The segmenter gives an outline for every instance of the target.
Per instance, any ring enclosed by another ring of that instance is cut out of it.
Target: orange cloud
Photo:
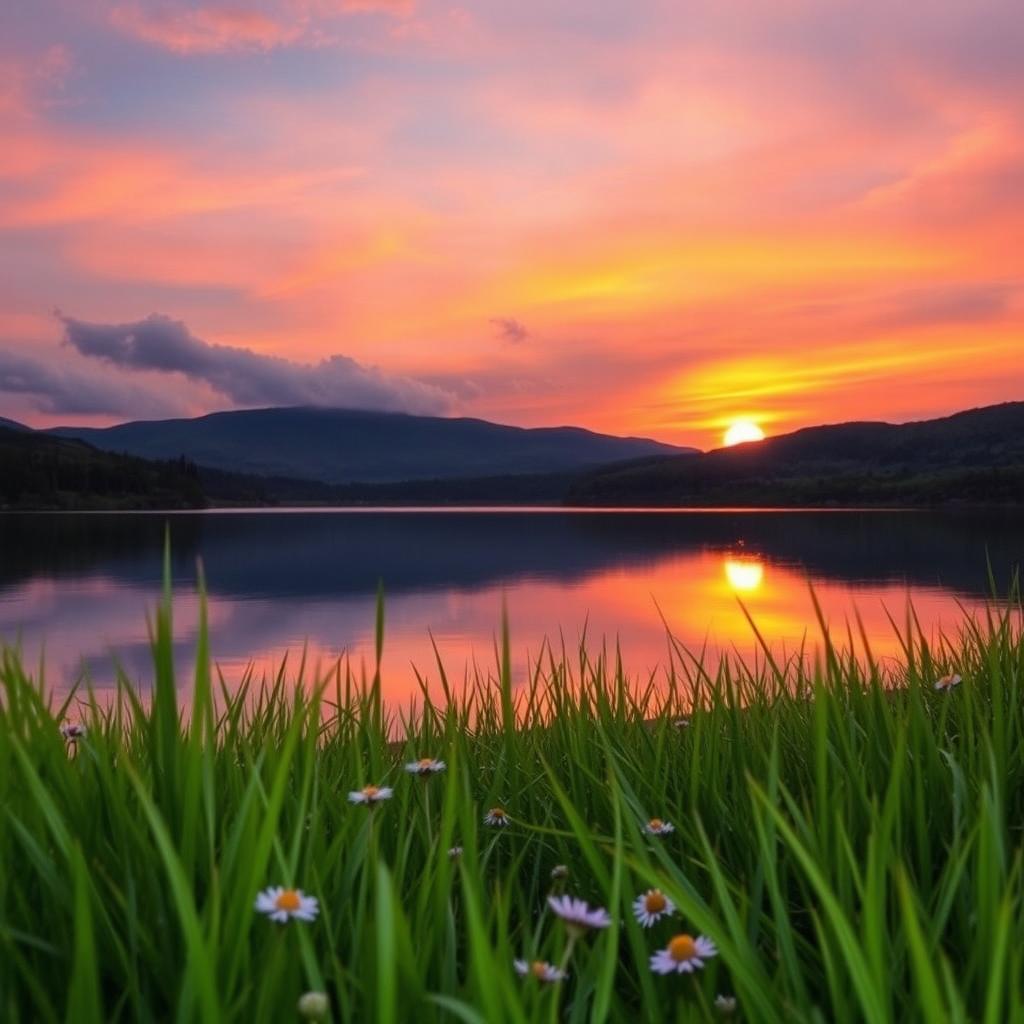
[[[229,168],[211,171],[198,168],[194,162],[169,148],[77,137],[30,129],[10,132],[0,153],[0,177],[19,180],[23,188],[6,199],[0,195],[0,224],[23,228],[97,220],[143,223],[218,211],[258,208],[265,211],[307,196],[323,187],[351,180],[359,172],[354,168],[337,166],[306,171],[285,171],[279,174]]]

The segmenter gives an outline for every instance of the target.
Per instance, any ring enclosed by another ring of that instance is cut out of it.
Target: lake
[[[386,594],[384,692],[392,702],[405,703],[419,691],[411,665],[436,683],[431,633],[452,679],[461,679],[468,665],[492,668],[503,603],[507,604],[517,679],[545,638],[575,648],[585,626],[591,646],[620,644],[626,666],[635,677],[665,666],[669,651],[662,614],[680,643],[716,658],[724,651],[753,657],[756,643],[739,601],[745,604],[776,653],[794,652],[805,634],[817,634],[808,586],[812,583],[832,625],[840,630],[858,609],[875,655],[888,658],[900,651],[886,612],[904,623],[909,596],[927,633],[955,630],[964,609],[979,609],[989,591],[987,560],[1003,588],[1024,558],[1024,536],[1018,512],[743,511],[385,510],[349,509],[158,514],[7,514],[0,516],[0,638],[20,645],[31,670],[45,657],[46,679],[63,690],[84,671],[99,689],[111,686],[115,660],[145,689],[150,681],[146,614],[158,601],[165,529],[172,542],[178,667],[186,690],[198,615],[197,562],[206,568],[213,653],[228,681],[237,681],[248,665],[270,671],[288,651],[297,664],[305,643],[309,662],[327,667],[344,653],[354,667],[373,660],[374,608],[379,584]]]

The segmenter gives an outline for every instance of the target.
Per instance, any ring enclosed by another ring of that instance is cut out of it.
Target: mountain
[[[568,502],[575,505],[717,506],[934,503],[954,501],[1024,501],[1024,401],[965,411],[945,418],[896,425],[879,422],[856,422],[808,428],[762,441],[684,458],[655,458],[585,474],[571,487]]]
[[[206,501],[196,468],[182,460],[155,462],[100,451],[81,441],[50,436],[22,427],[10,428],[0,422],[0,509],[163,509],[204,507]]]
[[[297,407],[215,413],[195,419],[132,422],[108,428],[61,427],[49,432],[57,436],[83,440],[101,449],[156,459],[184,458],[204,466],[232,472],[320,481],[330,484],[370,483],[562,473],[645,456],[693,451],[646,439],[614,437],[572,427],[525,429],[465,418],[444,418],[352,410]]]
[[[12,420],[0,416],[0,428],[8,430],[23,432],[29,432],[31,428]]]

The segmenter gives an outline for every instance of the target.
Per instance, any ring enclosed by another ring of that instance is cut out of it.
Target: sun
[[[762,429],[755,423],[749,420],[737,420],[731,424],[724,434],[724,444],[729,447],[745,443],[764,440],[765,435]]]

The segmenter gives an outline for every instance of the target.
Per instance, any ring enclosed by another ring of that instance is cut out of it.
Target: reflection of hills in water
[[[803,567],[810,576],[855,584],[899,581],[980,596],[987,592],[986,556],[1004,586],[1012,567],[1024,563],[1024,536],[1012,511],[956,512],[687,513],[683,514],[464,512],[422,513],[241,513],[182,515],[7,515],[0,518],[0,587],[10,587],[36,577],[74,577],[97,574],[125,583],[146,584],[159,580],[165,530],[169,525],[176,580],[186,583],[194,578],[196,558],[202,556],[210,590],[217,595],[244,597],[326,596],[374,592],[380,579],[392,593],[453,587],[472,588],[529,577],[570,581],[618,566],[638,565],[704,549],[745,552],[772,561]]]

